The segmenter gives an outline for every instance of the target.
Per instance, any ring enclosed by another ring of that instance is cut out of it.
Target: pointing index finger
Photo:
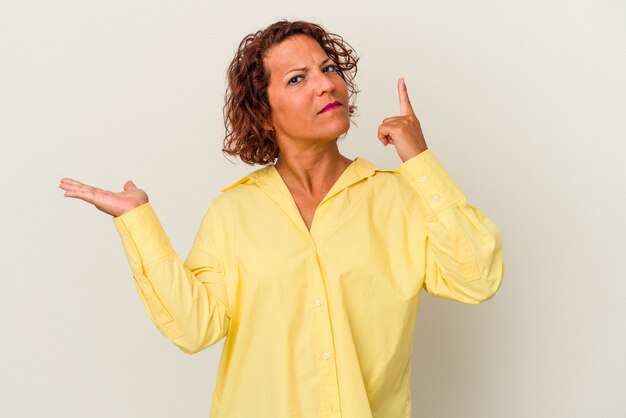
[[[415,116],[414,112],[412,108],[407,89],[406,84],[403,77],[398,80],[398,91],[400,106],[400,112],[401,116]]]

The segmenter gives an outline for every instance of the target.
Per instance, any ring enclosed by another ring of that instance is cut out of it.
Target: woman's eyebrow
[[[286,72],[285,75],[286,75],[292,72],[299,71],[307,71],[308,69],[308,67],[304,66],[306,67],[302,67],[294,68]],[[322,61],[323,62],[319,65],[321,66],[325,65],[328,62],[332,60],[329,57]]]
[[[294,68],[286,72],[285,75],[289,74],[289,73],[297,71],[307,71],[308,69],[308,67],[297,67],[299,68]]]

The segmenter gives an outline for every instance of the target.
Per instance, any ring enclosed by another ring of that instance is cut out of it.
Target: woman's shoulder
[[[247,174],[228,186],[221,189],[220,191],[222,195],[236,189],[241,185],[248,185],[256,183],[259,180],[269,176],[273,166],[269,165],[258,169]]]
[[[211,207],[217,210],[231,210],[233,204],[243,201],[249,203],[254,196],[258,191],[258,184],[271,175],[272,166],[266,166],[250,172],[229,185],[219,190],[219,194],[211,201]]]
[[[368,179],[367,183],[371,186],[390,187],[394,188],[394,185],[401,185],[404,181],[402,177],[401,172],[398,168],[394,169],[380,168],[372,162],[362,157],[358,157],[353,161],[357,166],[357,168],[360,172],[360,177]]]

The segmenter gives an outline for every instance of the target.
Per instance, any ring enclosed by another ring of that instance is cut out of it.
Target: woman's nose
[[[328,73],[319,72],[316,76],[316,84],[315,82],[316,93],[319,95],[323,95],[324,93],[328,93],[334,91],[335,85]]]

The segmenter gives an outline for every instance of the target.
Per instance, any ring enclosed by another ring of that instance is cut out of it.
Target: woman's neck
[[[275,166],[277,170],[291,191],[312,195],[324,196],[352,161],[340,154],[336,141],[301,150],[281,150]]]

